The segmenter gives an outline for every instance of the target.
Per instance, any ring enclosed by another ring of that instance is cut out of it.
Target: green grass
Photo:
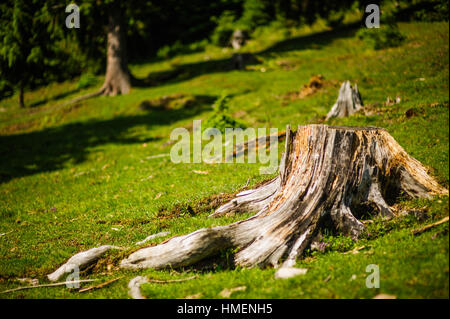
[[[191,126],[194,119],[206,120],[213,112],[209,104],[225,92],[230,95],[229,112],[249,127],[277,127],[281,130],[288,124],[294,125],[321,122],[336,99],[340,83],[345,80],[357,83],[365,104],[373,108],[373,115],[366,116],[358,114],[348,118],[331,120],[327,124],[338,125],[377,126],[386,128],[407,152],[426,165],[441,184],[448,188],[449,182],[449,56],[448,23],[403,23],[398,26],[407,39],[398,47],[374,51],[355,36],[357,28],[331,31],[321,25],[291,31],[289,38],[277,33],[252,40],[246,49],[262,61],[244,71],[228,71],[231,51],[209,47],[206,52],[184,55],[163,61],[152,61],[129,66],[135,76],[158,82],[148,87],[135,88],[126,96],[93,98],[70,106],[60,107],[61,103],[97,88],[78,89],[78,80],[53,84],[26,94],[27,109],[17,108],[17,96],[0,101],[0,233],[7,233],[0,237],[0,291],[20,286],[16,278],[31,277],[46,283],[46,276],[75,253],[103,244],[112,244],[135,249],[132,244],[155,232],[170,231],[172,235],[186,234],[199,228],[226,224],[250,215],[208,220],[209,209],[196,210],[191,214],[176,214],[175,205],[195,205],[198,201],[213,194],[230,193],[242,188],[250,177],[250,186],[270,177],[259,173],[259,164],[173,164],[168,157],[152,158],[148,156],[170,153],[169,135],[174,128]],[[1,295],[0,298],[127,298],[127,282],[136,275],[145,275],[161,279],[180,278],[198,274],[199,278],[181,283],[163,285],[145,284],[142,291],[150,298],[180,298],[201,293],[203,298],[218,298],[222,289],[245,285],[248,289],[233,294],[232,298],[371,298],[381,292],[395,295],[400,298],[449,298],[448,223],[416,237],[410,231],[448,215],[448,196],[429,200],[402,201],[399,205],[410,207],[428,207],[428,218],[419,221],[411,217],[401,217],[389,222],[377,220],[368,226],[370,235],[351,243],[336,235],[328,237],[329,242],[344,243],[345,249],[366,246],[359,254],[344,254],[339,245],[322,253],[311,253],[297,263],[308,270],[307,275],[287,280],[274,280],[274,269],[229,269],[219,264],[215,270],[202,271],[191,268],[176,272],[147,270],[132,272],[115,269],[120,254],[114,253],[103,259],[91,272],[82,274],[82,278],[98,278],[100,282],[120,276],[125,277],[105,288],[85,293],[59,287],[32,289]],[[178,93],[190,95],[195,102],[189,107],[160,111],[147,111],[139,108],[141,102]],[[327,84],[312,96],[284,103],[284,97],[288,92],[297,91],[315,74],[323,74]],[[365,287],[366,267],[369,263],[380,266],[381,286],[378,290]],[[401,103],[389,107],[383,104],[387,97],[401,96]],[[163,80],[172,71],[178,71],[178,76]],[[208,171],[207,175],[197,174],[193,170]],[[417,115],[406,117],[408,109]],[[156,244],[166,238],[152,240]],[[114,267],[107,271],[108,262]]]

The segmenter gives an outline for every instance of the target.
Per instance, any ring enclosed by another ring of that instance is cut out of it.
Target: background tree
[[[10,85],[19,89],[19,103],[20,107],[25,107],[24,96],[24,92],[27,87],[36,85],[44,79],[52,78],[57,64],[62,53],[56,46],[61,35],[55,25],[55,21],[52,17],[51,10],[53,2],[48,0],[45,4],[37,0],[5,0],[0,5],[0,39],[2,39],[0,45],[0,68],[2,81]]]
[[[111,0],[103,1],[87,0],[76,4],[79,5],[81,17],[81,28],[71,31],[81,47],[86,49],[87,57],[106,65],[105,82],[97,94],[109,95],[124,94],[128,93],[133,83],[139,82],[131,74],[128,68],[128,59],[147,58],[161,46],[177,41],[190,42],[204,38],[214,27],[211,16],[220,13],[220,11],[236,1],[226,1],[215,3],[198,0],[183,2],[173,0],[161,1],[123,1]]]

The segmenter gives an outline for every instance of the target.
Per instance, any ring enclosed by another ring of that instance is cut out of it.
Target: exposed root
[[[213,256],[226,249],[239,248],[234,258],[234,264],[247,267],[272,265],[278,267],[281,261],[285,267],[291,267],[302,253],[311,243],[327,222],[343,233],[356,238],[364,229],[364,224],[358,220],[358,212],[362,206],[373,207],[375,211],[386,217],[391,217],[392,213],[388,203],[392,204],[396,197],[402,192],[412,197],[428,197],[438,194],[448,194],[447,190],[440,186],[427,172],[426,168],[416,160],[408,155],[386,130],[372,127],[332,127],[324,125],[300,126],[295,134],[287,127],[285,153],[279,169],[279,176],[261,187],[240,193],[230,202],[218,208],[212,216],[218,216],[233,212],[256,211],[255,215],[245,220],[224,226],[200,229],[190,234],[172,238],[159,245],[138,250],[121,262],[121,267],[133,269],[152,268],[159,269],[171,267],[176,268],[191,265],[205,258]]]

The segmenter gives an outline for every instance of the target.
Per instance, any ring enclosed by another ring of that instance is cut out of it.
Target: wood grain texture
[[[336,117],[345,117],[350,115],[360,110],[363,106],[362,99],[356,84],[353,88],[349,81],[345,81],[341,86],[339,93],[338,99],[329,112],[326,117],[326,120]]]
[[[50,281],[56,281],[60,279],[65,275],[72,273],[77,269],[80,270],[95,262],[107,252],[113,249],[119,249],[119,247],[108,245],[104,245],[99,247],[93,248],[76,254],[69,259],[66,263],[61,266],[55,271],[47,276]]]
[[[316,236],[323,228],[332,227],[356,239],[364,229],[364,224],[358,219],[364,211],[377,212],[388,218],[394,216],[390,207],[401,192],[412,197],[428,197],[449,192],[431,177],[424,166],[406,153],[385,129],[370,127],[335,127],[324,125],[298,126],[296,133],[287,128],[285,150],[277,177],[258,188],[237,194],[236,198],[216,210],[213,217],[233,212],[255,211],[255,216],[224,226],[200,229],[190,234],[173,238],[159,245],[138,250],[121,262],[121,267],[130,269],[153,268],[158,269],[188,266],[228,248],[238,248],[234,258],[235,264],[246,267],[260,266],[291,267]]]

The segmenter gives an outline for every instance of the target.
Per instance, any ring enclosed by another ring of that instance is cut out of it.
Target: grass
[[[114,97],[99,97],[64,107],[57,106],[78,95],[94,91],[96,87],[78,88],[78,79],[45,87],[26,94],[27,109],[17,108],[17,96],[0,101],[0,235],[0,291],[20,286],[16,278],[37,278],[45,284],[46,276],[75,253],[104,244],[128,247],[125,252],[112,253],[87,272],[81,278],[97,278],[104,281],[120,276],[124,277],[102,289],[82,293],[62,287],[32,289],[1,295],[0,298],[127,298],[127,282],[136,275],[145,275],[158,279],[184,278],[196,273],[200,278],[180,283],[163,285],[150,283],[143,286],[143,293],[150,298],[182,298],[200,293],[202,298],[218,298],[222,289],[245,285],[248,289],[233,293],[232,298],[371,298],[381,292],[395,295],[400,298],[449,298],[449,246],[448,223],[417,236],[410,231],[448,215],[448,197],[425,200],[401,200],[399,207],[427,207],[426,219],[419,220],[411,216],[400,217],[388,222],[376,219],[369,227],[368,235],[353,243],[332,233],[326,239],[333,248],[320,252],[309,252],[297,265],[308,269],[307,275],[287,280],[274,280],[274,269],[231,269],[219,264],[212,270],[189,269],[160,271],[148,270],[133,272],[116,269],[121,256],[136,248],[132,244],[156,232],[170,231],[172,235],[186,234],[199,228],[226,224],[250,215],[208,219],[211,207],[198,205],[199,201],[215,194],[232,193],[243,187],[250,177],[250,186],[271,177],[259,174],[259,164],[173,164],[168,157],[151,158],[152,155],[170,153],[169,133],[176,127],[191,128],[193,119],[206,120],[212,113],[211,102],[224,93],[230,95],[229,112],[249,127],[278,127],[280,131],[288,124],[295,125],[321,122],[336,98],[340,83],[345,80],[357,83],[365,104],[374,112],[368,116],[357,114],[348,118],[328,121],[333,125],[377,126],[386,128],[408,153],[426,165],[442,185],[449,187],[449,64],[448,23],[401,23],[398,28],[407,36],[405,42],[397,48],[373,50],[355,36],[357,29],[330,30],[322,25],[290,31],[290,37],[277,33],[252,40],[246,48],[262,62],[248,67],[246,71],[228,70],[231,51],[210,47],[204,52],[183,55],[167,60],[134,64],[129,67],[135,76],[152,80],[152,86],[134,88],[129,95]],[[180,108],[150,111],[139,107],[142,102],[181,93],[190,96],[191,105]],[[323,74],[327,84],[312,96],[283,103],[287,93],[300,90],[314,74]],[[380,266],[380,289],[369,289],[365,287],[366,267],[369,263]],[[387,97],[401,97],[401,103],[389,106],[383,104]],[[368,247],[355,254],[343,253],[361,245]],[[158,238],[149,243],[157,244],[166,238]],[[195,209],[190,210],[176,209],[189,205]],[[193,171],[209,172],[200,175]]]

